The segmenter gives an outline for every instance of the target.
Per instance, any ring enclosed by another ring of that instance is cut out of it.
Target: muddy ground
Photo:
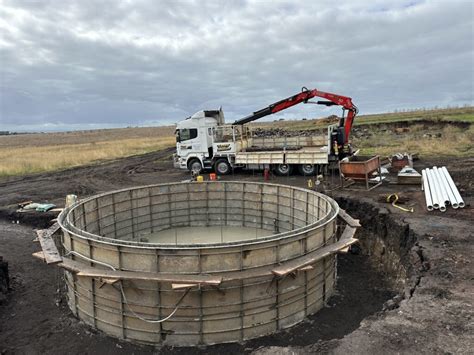
[[[291,330],[243,343],[199,348],[178,348],[138,346],[102,334],[83,324],[70,314],[63,296],[60,270],[30,257],[32,252],[40,249],[34,242],[34,228],[46,226],[54,214],[15,213],[15,204],[22,201],[52,202],[62,206],[66,194],[74,193],[81,197],[120,188],[165,182],[188,180],[188,174],[173,169],[169,159],[172,149],[97,165],[0,181],[0,253],[9,264],[11,282],[7,301],[0,304],[0,353],[170,353],[177,354],[200,353],[244,353],[273,354],[326,352],[339,354],[394,353],[470,353],[474,347],[474,285],[472,213],[472,185],[474,159],[434,161],[422,159],[414,163],[416,168],[446,165],[458,184],[468,206],[462,210],[448,209],[447,213],[425,212],[423,195],[418,187],[386,184],[369,192],[361,191],[335,190],[327,192],[354,216],[360,219],[364,228],[357,234],[361,241],[358,254],[339,255],[337,295],[330,299],[326,308]],[[415,208],[415,213],[404,212],[378,201],[381,193],[402,192],[411,200],[407,203]],[[272,178],[273,182],[305,187],[307,179],[299,176]],[[263,181],[261,174],[240,172],[223,179]],[[332,190],[338,183],[338,177],[327,176],[326,187]]]

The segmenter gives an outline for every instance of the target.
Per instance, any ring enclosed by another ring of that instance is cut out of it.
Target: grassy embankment
[[[474,107],[466,108],[425,111],[362,116],[355,124],[354,129],[367,129],[368,135],[360,137],[355,136],[353,142],[355,146],[361,149],[361,153],[367,155],[377,154],[387,156],[399,152],[419,153],[423,157],[470,157],[474,156]],[[384,124],[391,122],[406,122],[403,128],[391,127]]]
[[[351,139],[353,146],[361,150],[362,155],[372,155],[376,154],[387,156],[399,152],[416,152],[423,156],[430,157],[442,156],[447,157],[474,157],[474,107],[430,110],[366,115],[357,116],[354,124]],[[281,121],[254,125],[264,128],[278,128],[290,130],[304,130],[325,131],[327,125],[337,123],[337,120],[321,119],[317,120]]]
[[[461,108],[457,108],[437,109],[390,113],[385,113],[366,115],[357,115],[354,126],[400,122],[416,123],[416,121],[447,122],[461,122],[474,123],[474,107],[465,107]],[[336,123],[337,120],[330,121],[326,119],[310,119],[306,120],[285,121],[269,122],[257,122],[254,126],[270,127],[284,128],[294,130],[307,129],[312,130],[326,127],[328,123]]]
[[[0,176],[7,176],[20,175],[58,170],[97,162],[105,160],[146,153],[174,146],[175,140],[172,127],[148,127],[146,128],[109,129],[100,130],[57,133],[46,133],[0,136]]]

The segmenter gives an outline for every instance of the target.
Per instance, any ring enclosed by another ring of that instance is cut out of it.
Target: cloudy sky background
[[[222,105],[228,122],[244,116],[273,102],[296,93],[304,86],[351,96],[362,113],[391,112],[396,109],[473,105],[474,45],[473,33],[474,9],[472,1],[373,1],[351,0],[325,1],[117,1],[113,0],[77,1],[0,1],[0,94],[0,130],[60,130],[168,124],[176,122],[202,109],[214,109]],[[313,105],[298,105],[272,118],[320,117],[341,111]]]

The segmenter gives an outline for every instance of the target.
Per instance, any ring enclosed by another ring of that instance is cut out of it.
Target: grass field
[[[416,123],[407,127],[408,131],[399,133],[389,130],[382,130],[375,128],[372,132],[370,136],[353,138],[353,145],[361,150],[362,155],[374,155],[389,156],[399,152],[419,153],[421,157],[470,157],[474,156],[474,128],[472,124],[467,128],[460,127],[453,125],[447,125],[443,127],[437,127],[427,128],[426,124],[416,124]]]
[[[450,156],[457,157],[465,157],[474,156],[474,126],[474,107],[469,107],[461,108],[406,112],[361,116],[356,119],[353,129],[367,128],[371,134],[367,137],[353,139],[354,145],[361,149],[362,154],[371,155],[377,154],[387,156],[399,152],[416,152],[425,157],[446,157]],[[383,124],[392,122],[407,123],[403,129],[385,129]]]
[[[97,130],[56,133],[46,133],[0,136],[0,177],[12,176],[58,170],[123,157],[145,153],[173,146],[175,142],[173,126],[166,127],[153,127]],[[416,152],[423,156],[445,156],[474,157],[474,128],[474,107],[406,112],[358,116],[355,122],[351,139],[354,146],[361,149],[362,154],[372,154],[389,155],[399,152]],[[280,128],[290,130],[306,130],[325,131],[327,125],[338,121],[326,119],[318,120],[266,122],[251,125],[255,127],[270,128]],[[385,127],[384,123],[392,124],[396,122],[408,122],[401,133],[395,126]]]
[[[354,147],[361,150],[361,154],[368,155],[378,154],[387,156],[399,152],[418,152],[421,156],[432,157],[440,156],[467,157],[474,156],[474,107],[458,108],[378,114],[356,116],[351,139]],[[317,132],[325,132],[328,125],[337,123],[338,119],[317,119],[313,120],[281,121],[275,122],[255,123],[254,127],[269,128],[279,128],[289,130],[313,130]],[[404,124],[405,129],[399,130],[394,123]],[[362,135],[356,134],[362,129],[367,132]]]
[[[174,127],[148,127],[146,128],[112,129],[104,130],[82,131],[59,133],[26,134],[6,136],[0,136],[0,176],[20,175],[50,171],[68,168],[96,162],[150,152],[173,146],[175,144]]]
[[[462,108],[438,109],[391,113],[387,113],[366,115],[358,115],[354,122],[354,126],[400,122],[413,122],[420,121],[443,122],[459,122],[474,123],[474,107],[464,107]],[[337,123],[337,120],[319,119],[313,119],[309,120],[282,121],[272,122],[258,122],[254,124],[257,127],[264,127],[268,128],[269,124],[273,127],[284,128],[292,130],[315,130],[324,128],[331,123]]]
[[[397,122],[404,121],[418,121],[425,120],[437,122],[465,122],[474,123],[474,107],[466,107],[464,108],[444,109],[421,111],[415,111],[392,113],[365,115],[359,116],[354,124],[359,125],[390,122],[397,121]]]

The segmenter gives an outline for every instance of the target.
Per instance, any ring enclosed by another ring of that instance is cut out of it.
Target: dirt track
[[[462,193],[468,206],[463,210],[449,210],[445,214],[425,212],[423,196],[417,188],[386,185],[369,193],[341,191],[331,193],[351,214],[361,219],[364,229],[360,237],[363,254],[341,256],[339,264],[338,294],[329,301],[331,306],[290,331],[240,344],[221,345],[207,348],[179,349],[161,348],[162,353],[231,353],[252,352],[274,354],[289,351],[304,353],[319,351],[337,353],[467,353],[474,347],[473,270],[471,261],[474,250],[472,238],[472,180],[474,160],[466,161],[445,161],[446,165],[462,189]],[[49,201],[62,205],[65,194],[74,193],[82,197],[100,192],[140,185],[188,179],[188,174],[172,169],[169,159],[172,149],[94,166],[77,168],[61,172],[24,177],[0,183],[0,215],[5,220],[0,223],[0,253],[10,264],[12,287],[8,302],[0,307],[0,353],[149,353],[157,349],[133,345],[95,332],[72,317],[61,297],[59,271],[32,258],[30,254],[40,248],[31,241],[34,237],[33,226],[45,225],[51,216],[15,214],[15,203],[25,200]],[[417,212],[408,214],[374,201],[381,192],[407,191]],[[274,182],[305,186],[305,178],[295,177],[272,178]],[[227,179],[263,180],[259,174],[241,173]],[[401,267],[406,272],[407,280],[397,279],[393,272]],[[419,167],[432,166],[434,162],[422,161],[417,163]],[[403,296],[393,299],[395,292]],[[21,224],[11,224],[18,219]]]

